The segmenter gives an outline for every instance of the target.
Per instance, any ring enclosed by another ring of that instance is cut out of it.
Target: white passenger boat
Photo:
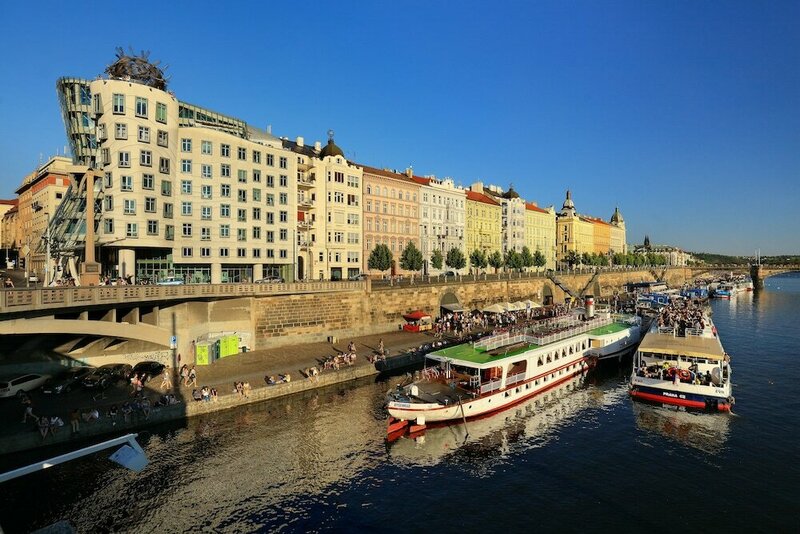
[[[464,420],[504,409],[547,390],[589,369],[600,358],[633,349],[640,338],[640,324],[634,316],[616,316],[604,311],[595,316],[588,310],[589,319],[567,316],[538,321],[470,343],[449,347],[426,355],[426,366],[419,379],[408,385],[389,392],[387,396],[390,417],[388,430],[390,437],[422,430],[430,423]]]
[[[709,411],[730,411],[734,401],[732,394],[730,358],[724,351],[716,330],[709,316],[704,313],[702,317],[703,328],[687,327],[681,329],[677,326],[658,326],[657,321],[643,339],[634,357],[633,366],[630,382],[630,394],[634,399]]]

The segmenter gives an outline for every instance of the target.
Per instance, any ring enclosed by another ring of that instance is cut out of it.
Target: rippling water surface
[[[403,440],[386,447],[382,399],[393,380],[361,383],[195,419],[184,425],[163,426],[144,433],[141,440],[151,463],[141,474],[129,473],[105,460],[108,453],[78,460],[0,486],[0,523],[6,532],[23,532],[67,518],[82,532],[155,531],[159,532],[340,531],[364,530],[397,531],[576,530],[673,531],[797,531],[800,472],[798,461],[800,370],[796,357],[800,339],[800,274],[768,278],[766,290],[713,304],[714,317],[724,345],[733,358],[736,404],[734,416],[691,414],[631,402],[626,393],[626,369],[607,368],[572,381],[539,398],[492,417],[468,423],[469,437],[462,425],[430,430],[423,440]]]

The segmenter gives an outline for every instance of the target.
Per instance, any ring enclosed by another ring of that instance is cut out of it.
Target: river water
[[[626,368],[606,367],[508,411],[468,424],[469,437],[462,425],[430,430],[422,441],[405,440],[386,446],[383,394],[398,378],[358,383],[152,429],[140,437],[151,463],[141,474],[130,473],[108,462],[106,452],[0,485],[0,525],[8,532],[24,532],[67,518],[81,532],[155,531],[159,532],[366,531],[606,530],[670,532],[685,531],[798,531],[800,465],[797,460],[799,425],[800,272],[769,278],[764,291],[713,303],[714,319],[734,369],[735,416],[692,414],[633,403],[626,393]]]

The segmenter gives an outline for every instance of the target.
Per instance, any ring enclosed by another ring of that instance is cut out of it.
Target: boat
[[[655,320],[649,332],[645,335],[634,356],[630,384],[630,395],[637,400],[709,411],[730,411],[734,401],[732,394],[730,357],[723,348],[715,326],[703,308],[685,307],[664,309],[667,315],[671,310],[689,311],[695,326],[664,325]]]
[[[724,299],[729,299],[736,295],[736,289],[734,285],[729,283],[720,283],[714,290],[712,296],[713,298]]]
[[[614,357],[624,350],[633,350],[640,337],[640,323],[635,316],[612,315],[608,310],[594,314],[593,306],[588,306],[585,313],[538,320],[472,342],[453,346],[431,352],[426,355],[424,368],[412,383],[398,387],[387,394],[387,408],[390,416],[387,431],[394,440],[405,432],[422,432],[429,423],[462,421],[504,409],[550,389],[593,367],[601,357]]]

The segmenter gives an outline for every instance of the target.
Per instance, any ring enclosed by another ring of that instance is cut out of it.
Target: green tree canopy
[[[392,261],[392,254],[387,245],[383,244],[378,244],[372,251],[368,259],[368,268],[380,271],[386,271],[391,267]]]
[[[533,255],[533,265],[540,268],[545,266],[547,262],[546,258],[542,252],[537,249]]]
[[[489,255],[487,260],[488,264],[495,269],[495,273],[496,271],[503,266],[503,258],[502,254],[498,251],[494,251],[491,255]]]
[[[535,265],[534,257],[528,247],[524,246],[522,249],[521,255],[522,263],[524,268],[529,268]]]
[[[452,247],[448,252],[445,260],[445,264],[449,267],[456,270],[463,269],[466,265],[466,258],[463,252],[457,247]]]
[[[475,249],[470,255],[470,263],[474,268],[479,269],[485,268],[488,264],[488,260],[485,251],[479,249]]]
[[[423,266],[423,256],[421,251],[415,246],[413,242],[409,242],[401,253],[400,262],[401,269],[402,268],[409,271],[420,271]]]
[[[504,260],[505,265],[510,269],[517,270],[523,268],[523,263],[522,259],[521,254],[512,249],[510,249],[506,254]]]
[[[444,258],[441,250],[437,249],[433,251],[430,260],[432,266],[436,269],[441,269],[443,265]]]
[[[571,268],[580,262],[580,257],[578,253],[574,250],[569,250],[565,256],[564,260],[568,263]]]

